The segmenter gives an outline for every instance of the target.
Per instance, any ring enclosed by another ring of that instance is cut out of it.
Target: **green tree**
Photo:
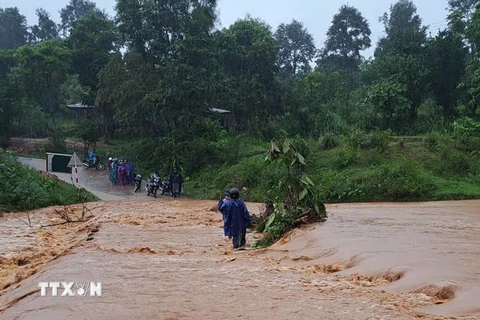
[[[36,9],[36,14],[38,18],[38,24],[33,26],[30,28],[29,41],[31,43],[37,43],[46,40],[50,40],[58,37],[58,31],[57,26],[54,21],[50,19],[50,14],[45,10],[41,8]]]
[[[391,129],[397,132],[403,133],[408,132],[407,123],[408,125],[408,113],[411,103],[406,96],[407,87],[393,77],[385,81],[386,80],[378,81],[369,88],[367,97],[365,102],[374,106],[375,110],[380,114],[382,122],[382,129]]]
[[[453,13],[454,12],[458,12],[462,14],[462,17],[466,25],[468,25],[471,19],[476,8],[480,3],[480,1],[478,0],[448,0],[448,10]]]
[[[218,101],[222,101],[227,108],[234,112],[237,129],[246,129],[250,123],[258,128],[259,121],[264,123],[269,116],[276,113],[275,104],[275,75],[277,71],[277,46],[269,26],[262,21],[248,17],[242,20],[238,20],[227,29],[218,34],[220,53],[220,62],[222,73],[224,77],[224,88],[222,94],[218,96]]]
[[[390,16],[386,12],[383,16],[382,19],[384,25],[386,36],[381,38],[375,51],[375,57],[391,52],[409,55],[414,55],[421,54],[426,41],[426,27],[422,25],[422,20],[417,14],[417,7],[409,0],[399,0],[396,4],[392,5],[390,11]]]
[[[286,74],[294,76],[301,74],[305,74],[311,70],[310,64],[316,53],[316,50],[313,37],[303,25],[300,21],[292,20],[290,24],[281,23],[274,35],[279,51],[278,63],[280,70]]]
[[[9,49],[15,49],[25,44],[27,39],[27,27],[26,20],[25,16],[21,15],[17,7],[12,8],[0,8],[0,50]]]
[[[429,72],[427,79],[428,86],[438,104],[442,107],[444,118],[449,119],[455,115],[455,107],[462,95],[463,91],[459,86],[464,78],[467,61],[467,56],[468,52],[463,43],[461,38],[450,31],[442,31],[436,37],[429,39],[426,49],[426,61]]]
[[[173,46],[176,42],[184,40],[187,34],[199,33],[207,31],[208,32],[213,28],[216,17],[215,12],[217,0],[141,0],[135,2],[127,0],[118,0],[116,6],[117,16],[116,18],[119,30],[125,42],[130,49],[143,54],[155,59],[168,59],[174,53]]]
[[[342,121],[338,121],[338,114],[336,108],[337,102],[345,103],[348,90],[348,77],[345,73],[337,72],[323,73],[316,71],[308,74],[302,79],[296,83],[294,91],[295,98],[294,102],[288,110],[292,117],[300,133],[306,136],[319,136],[327,132],[340,132],[342,125]]]
[[[17,50],[15,57],[19,62],[19,67],[16,71],[21,81],[23,92],[35,103],[41,106],[43,110],[51,115],[54,128],[56,127],[55,116],[59,109],[60,105],[59,96],[60,98],[60,89],[67,76],[70,64],[71,54],[70,50],[66,47],[62,41],[57,39],[42,42],[34,46],[23,46]]]
[[[70,0],[69,4],[60,10],[60,15],[61,19],[60,30],[65,34],[67,34],[73,23],[73,22],[86,16],[92,13],[106,19],[107,15],[96,7],[95,3],[88,0]]]
[[[67,41],[68,45],[72,51],[72,68],[75,73],[79,75],[80,83],[84,86],[89,88],[88,95],[84,97],[83,102],[93,106],[98,85],[98,74],[108,63],[113,56],[118,52],[117,35],[113,21],[99,16],[95,14],[90,14],[80,19],[74,21],[71,28],[70,35]]]
[[[15,115],[15,102],[21,97],[18,91],[18,87],[10,75],[10,71],[16,64],[14,57],[14,50],[0,50],[0,144],[9,140],[12,121]]]
[[[332,24],[328,30],[326,43],[320,58],[317,64],[320,70],[357,70],[362,58],[361,51],[370,48],[371,44],[370,36],[371,32],[368,22],[356,8],[347,5],[343,5],[333,19]]]

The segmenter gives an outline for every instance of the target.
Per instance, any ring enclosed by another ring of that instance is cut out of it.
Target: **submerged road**
[[[329,218],[326,223],[311,225],[294,232],[269,249],[259,250],[252,247],[258,235],[248,234],[248,251],[232,251],[230,241],[223,236],[221,215],[211,210],[216,201],[160,198],[153,202],[145,194],[137,195],[109,184],[105,173],[88,170],[81,173],[86,177],[103,179],[83,186],[111,197],[121,197],[123,201],[102,201],[91,205],[95,218],[85,225],[60,226],[48,229],[28,228],[15,217],[0,220],[0,319],[10,320],[43,319],[232,319],[363,319],[480,319],[480,201],[463,201],[412,203],[373,203],[328,205]],[[101,281],[103,286],[102,297],[40,297],[38,283],[46,281]],[[37,222],[54,220],[54,207],[34,212]],[[92,241],[84,241],[93,227],[100,229]],[[261,209],[254,204],[247,204],[253,214]],[[40,162],[21,160],[31,165]]]

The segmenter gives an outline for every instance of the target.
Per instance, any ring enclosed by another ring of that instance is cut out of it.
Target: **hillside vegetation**
[[[78,191],[74,186],[61,181],[46,177],[37,171],[19,163],[11,154],[0,149],[0,211],[11,212],[30,210],[57,205],[69,205],[81,202]],[[94,201],[98,199],[90,193],[83,191],[81,195],[86,196],[86,201]]]
[[[254,201],[277,200],[289,193],[284,184],[287,167],[264,161],[272,140],[292,139],[307,163],[297,170],[307,173],[319,189],[310,195],[328,202],[349,201],[400,201],[479,198],[480,103],[480,1],[449,0],[447,23],[438,31],[424,25],[413,0],[397,0],[381,18],[385,31],[375,44],[370,24],[359,10],[349,5],[342,5],[330,22],[325,43],[317,49],[313,37],[301,21],[292,20],[273,27],[258,18],[247,16],[222,29],[217,28],[217,0],[164,0],[116,1],[115,16],[111,18],[89,0],[72,0],[62,11],[60,22],[53,21],[44,9],[37,10],[38,23],[29,27],[18,8],[0,8],[0,143],[7,145],[12,136],[47,138],[46,151],[69,152],[65,139],[76,139],[86,144],[84,152],[96,146],[103,159],[109,155],[128,158],[145,174],[157,169],[164,177],[177,165],[187,179],[186,192],[195,197],[214,198],[226,187],[240,187],[244,198]],[[66,107],[80,102],[93,108],[73,112]],[[374,55],[367,59],[361,53],[375,45]],[[305,191],[297,190],[292,193],[303,199]],[[289,178],[302,179],[300,173]]]

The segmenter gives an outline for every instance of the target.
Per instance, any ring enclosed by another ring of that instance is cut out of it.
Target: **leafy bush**
[[[66,142],[67,134],[65,129],[61,128],[57,128],[56,130],[52,130],[49,135],[49,140],[50,144],[51,145],[47,146],[46,151],[53,152],[66,152]]]
[[[461,135],[469,136],[473,136],[480,137],[480,122],[476,121],[471,118],[467,117],[463,117],[454,122],[454,132]]]
[[[377,129],[370,134],[370,147],[375,149],[383,153],[387,151],[390,139],[391,132],[389,131],[381,131]]]
[[[423,141],[428,150],[433,151],[437,150],[440,140],[440,135],[436,132],[430,132],[424,137]]]
[[[354,147],[350,145],[346,145],[348,146],[343,147],[339,153],[338,154],[336,159],[337,167],[340,169],[348,167],[358,163],[361,158],[361,154],[360,149],[359,147]]]
[[[322,149],[326,150],[330,150],[335,148],[339,146],[340,145],[340,141],[338,136],[332,133],[325,133],[319,140],[319,142]]]
[[[16,161],[12,155],[0,149],[0,210],[8,212],[15,211],[31,210],[44,207],[56,205],[67,205],[80,202],[77,193],[77,189],[73,186],[41,175],[36,171],[25,166]],[[93,201],[97,198],[87,192],[87,201]]]
[[[341,173],[331,172],[323,176],[324,186],[323,184],[322,191],[327,201],[335,202],[344,201],[409,201],[425,199],[432,196],[435,186],[426,173],[417,165],[406,159],[402,159],[392,163],[384,164],[369,170],[352,170]]]
[[[327,217],[325,205],[321,202],[318,189],[308,176],[302,173],[306,166],[305,159],[291,139],[286,138],[281,141],[272,140],[270,147],[267,153],[266,160],[271,164],[279,163],[288,172],[278,182],[278,196],[275,200],[275,211],[257,226],[258,231],[267,233],[265,240],[257,244],[259,245],[267,245],[277,240],[290,230],[295,227],[305,222],[312,222],[325,221]]]

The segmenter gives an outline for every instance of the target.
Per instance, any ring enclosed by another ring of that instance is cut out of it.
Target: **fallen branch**
[[[63,225],[71,223],[81,223],[90,221],[88,220],[75,220],[73,221],[66,221],[54,224],[46,225],[41,225],[41,228],[52,227],[56,226]]]
[[[16,219],[21,221],[27,225],[28,227],[33,228],[32,217],[34,216],[31,216],[29,211],[27,211],[26,214],[26,220],[22,219],[18,217],[16,217]]]

